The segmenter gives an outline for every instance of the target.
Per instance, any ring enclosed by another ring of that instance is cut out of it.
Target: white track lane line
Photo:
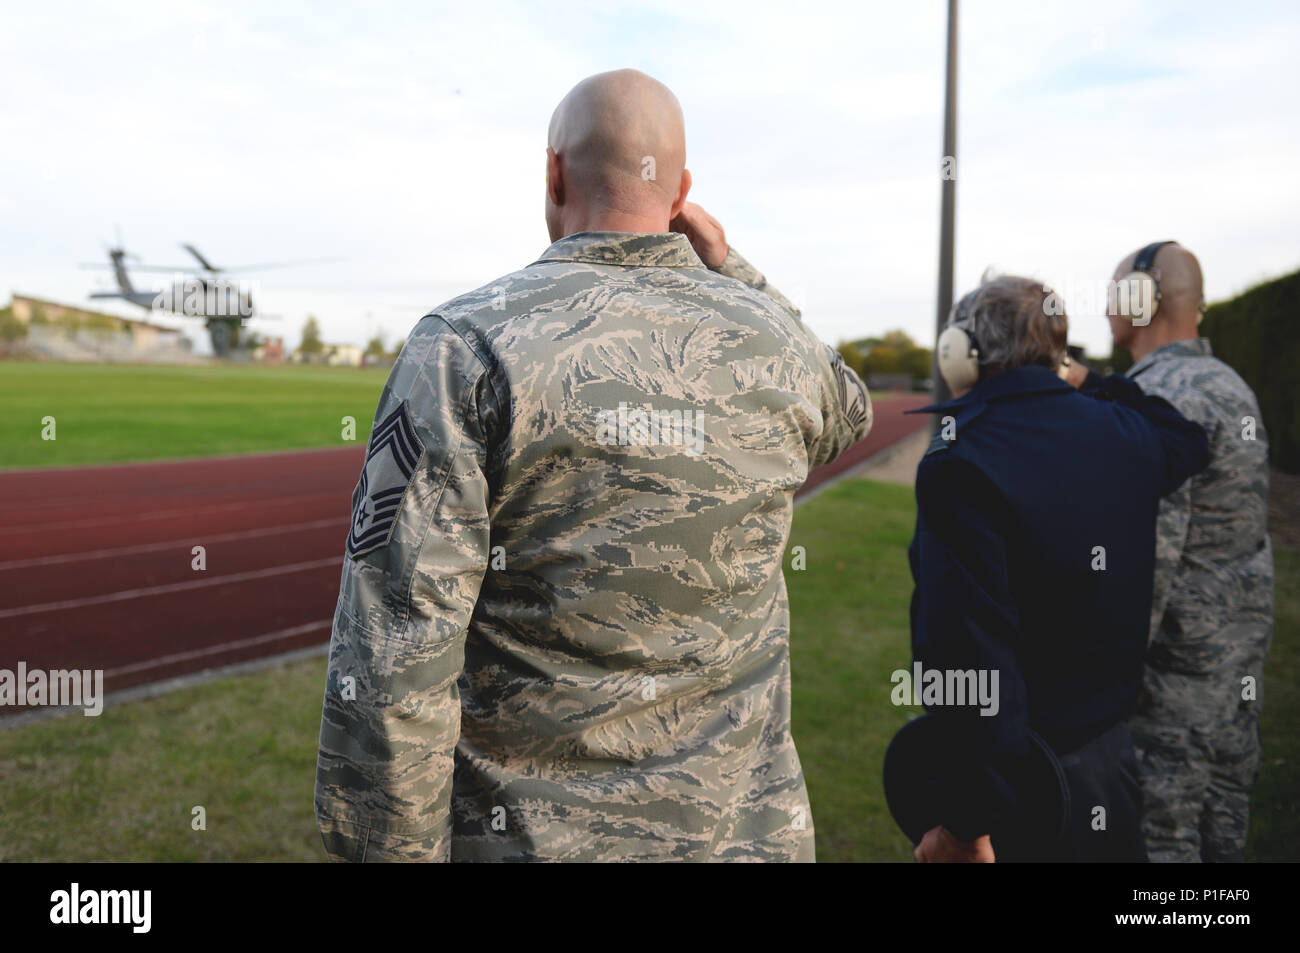
[[[306,496],[286,496],[218,504],[201,503],[181,509],[164,510],[93,519],[72,520],[55,523],[36,523],[0,528],[0,535],[14,535],[20,533],[44,532],[53,529],[113,525],[184,516],[205,516],[215,512],[246,509],[258,506],[324,500],[337,504],[342,499],[346,499],[347,494],[329,493]]]
[[[223,653],[250,646],[268,643],[322,629],[329,630],[332,626],[332,620],[323,620],[266,634],[189,651],[167,655],[105,671],[104,677],[109,678],[165,666],[171,664]]]
[[[347,520],[333,518],[209,536],[200,534],[190,538],[163,542],[101,549],[90,551],[0,562],[0,571],[18,568],[26,568],[70,562],[85,561],[165,550],[176,547],[187,548],[196,543],[205,545],[290,532],[298,532],[330,526],[342,527],[348,525]]]
[[[90,597],[30,605],[0,610],[0,619],[107,603],[125,601],[169,593],[282,575],[330,566],[341,567],[344,556],[342,552],[329,558],[178,583],[121,591]]]

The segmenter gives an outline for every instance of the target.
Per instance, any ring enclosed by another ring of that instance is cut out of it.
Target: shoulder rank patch
[[[410,421],[407,402],[403,402],[376,427],[370,437],[365,463],[352,500],[352,521],[347,543],[348,554],[355,558],[387,544],[391,536],[404,495],[424,447]]]

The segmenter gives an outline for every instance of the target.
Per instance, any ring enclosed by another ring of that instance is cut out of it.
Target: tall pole
[[[938,371],[938,336],[942,333],[953,302],[953,281],[955,214],[957,105],[957,0],[948,0],[947,51],[943,157],[941,163],[941,222],[935,350],[935,360],[932,368],[933,394],[935,402],[946,401],[951,395],[950,390]],[[936,415],[935,421],[936,427],[940,421]]]

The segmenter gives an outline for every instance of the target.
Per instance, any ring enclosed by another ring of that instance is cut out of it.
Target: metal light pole
[[[945,401],[951,397],[950,390],[938,371],[937,348],[938,337],[943,331],[953,300],[954,233],[955,227],[957,76],[957,0],[948,0],[947,52],[943,158],[941,164],[941,228],[939,262],[937,311],[934,362],[932,368],[933,394],[935,402]],[[936,416],[935,423],[936,428],[940,419]]]

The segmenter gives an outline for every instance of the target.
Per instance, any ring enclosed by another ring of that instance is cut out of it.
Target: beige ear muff
[[[1133,325],[1139,327],[1149,325],[1158,308],[1160,296],[1158,285],[1154,278],[1146,272],[1132,271],[1116,281],[1113,291],[1114,299],[1112,306],[1113,313],[1131,320]]]
[[[937,343],[939,370],[949,388],[954,392],[966,390],[974,386],[979,380],[978,352],[971,337],[964,329],[954,326],[949,326],[942,332]]]

